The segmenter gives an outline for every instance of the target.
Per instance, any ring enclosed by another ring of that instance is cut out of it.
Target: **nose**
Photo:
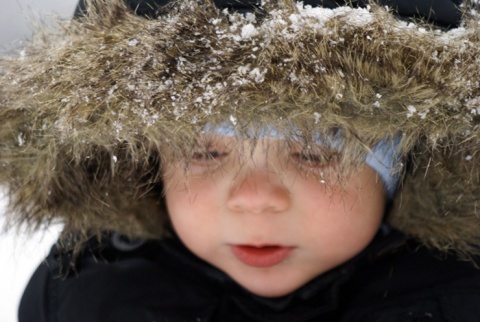
[[[278,213],[286,210],[290,207],[291,199],[289,191],[279,178],[270,175],[264,171],[255,171],[242,178],[238,178],[238,183],[233,185],[230,190],[227,205],[228,208],[236,212],[243,212],[259,214],[264,213]]]

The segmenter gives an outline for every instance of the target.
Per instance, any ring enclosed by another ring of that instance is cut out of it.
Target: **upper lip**
[[[291,246],[289,246],[273,243],[240,243],[238,244],[231,244],[234,246],[244,247],[263,248],[272,247],[287,248],[291,248]]]

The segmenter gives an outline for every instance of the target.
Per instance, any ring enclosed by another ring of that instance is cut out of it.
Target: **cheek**
[[[321,186],[316,183],[306,183],[298,193],[301,198],[297,203],[301,206],[306,217],[303,221],[309,224],[300,228],[305,232],[305,236],[313,247],[317,250],[321,249],[323,254],[339,259],[346,258],[360,251],[372,240],[376,233],[383,217],[385,201],[382,188],[366,184],[362,186],[348,187],[344,189],[332,189],[326,186]]]
[[[218,222],[217,216],[220,205],[218,186],[208,179],[186,181],[182,176],[179,175],[170,177],[169,184],[165,191],[165,199],[170,219],[174,229],[182,240],[188,245],[197,243],[198,235],[202,239],[216,231],[215,223]]]

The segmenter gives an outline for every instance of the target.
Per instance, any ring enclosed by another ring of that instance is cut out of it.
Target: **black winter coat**
[[[290,295],[274,299],[262,298],[248,293],[223,273],[194,256],[175,238],[140,243],[123,240],[116,234],[111,234],[100,243],[92,241],[68,273],[62,270],[71,260],[69,253],[61,253],[55,246],[44,263],[39,267],[26,290],[20,306],[19,322],[139,322],[182,321],[323,321],[401,322],[446,321],[471,322],[480,321],[480,272],[472,263],[459,261],[452,256],[441,256],[418,245],[415,241],[406,239],[397,231],[381,232],[367,249],[349,262],[317,278]]]

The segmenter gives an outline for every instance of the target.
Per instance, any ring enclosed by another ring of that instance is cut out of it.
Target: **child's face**
[[[317,276],[345,262],[365,248],[376,234],[384,212],[385,200],[382,183],[377,180],[375,171],[367,166],[362,167],[341,185],[329,184],[328,180],[335,181],[335,165],[319,163],[315,156],[303,154],[300,147],[280,145],[281,140],[271,139],[261,139],[254,148],[253,153],[244,155],[229,149],[235,139],[227,136],[217,137],[206,151],[198,151],[190,161],[170,166],[165,176],[166,201],[173,227],[183,242],[194,254],[225,272],[243,287],[255,294],[268,297],[283,296],[293,291]],[[313,172],[323,173],[324,181]],[[304,176],[301,171],[311,173]]]

